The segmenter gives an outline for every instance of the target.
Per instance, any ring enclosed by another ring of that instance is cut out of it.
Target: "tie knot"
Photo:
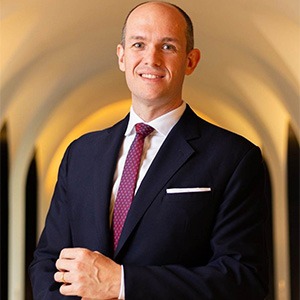
[[[143,139],[144,138],[150,134],[150,133],[155,129],[153,128],[149,125],[142,123],[138,123],[135,125],[136,133],[142,135]]]

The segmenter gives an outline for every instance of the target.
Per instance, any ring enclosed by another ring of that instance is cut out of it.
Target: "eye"
[[[138,49],[140,49],[144,47],[144,44],[140,42],[137,42],[133,44],[132,47]]]
[[[170,44],[163,44],[162,49],[165,50],[172,51],[176,51],[176,47],[174,45]]]

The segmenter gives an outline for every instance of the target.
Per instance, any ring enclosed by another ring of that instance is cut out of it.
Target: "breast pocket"
[[[164,198],[165,201],[174,201],[178,202],[191,201],[199,201],[199,202],[208,200],[212,198],[212,189],[209,187],[198,187],[196,188],[170,188],[166,189],[166,194]]]
[[[200,249],[209,239],[213,222],[215,218],[217,207],[217,203],[213,196],[213,190],[206,190],[208,191],[194,192],[185,191],[184,193],[168,193],[166,192],[162,200],[159,214],[160,219],[165,221],[164,227],[167,228],[168,236],[175,236],[184,246],[181,250],[184,252],[191,249],[195,249],[195,244]]]

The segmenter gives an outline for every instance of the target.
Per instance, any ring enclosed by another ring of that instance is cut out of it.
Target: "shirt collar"
[[[140,123],[142,122],[151,126],[159,133],[165,136],[167,136],[170,131],[173,127],[178,121],[182,115],[186,107],[186,103],[183,101],[181,105],[181,106],[149,122],[146,122],[141,119],[134,111],[132,106],[131,105],[130,111],[129,122],[126,130],[125,135],[126,136],[133,134],[135,134],[135,127],[134,129],[135,124]]]

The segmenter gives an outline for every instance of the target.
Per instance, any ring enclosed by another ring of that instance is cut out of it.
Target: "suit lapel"
[[[139,188],[128,213],[115,255],[116,257],[143,215],[162,189],[178,169],[180,169],[194,152],[194,151],[188,141],[191,139],[198,138],[200,134],[198,129],[199,119],[191,110],[188,106],[182,117],[172,130],[159,151],[151,165]]]
[[[95,215],[96,231],[97,238],[99,239],[99,251],[105,255],[112,256],[112,248],[109,219],[109,212],[111,197],[112,183],[120,148],[122,144],[126,128],[128,121],[128,117],[115,125],[115,126],[104,131],[101,139],[99,139],[97,155],[95,162],[96,166],[94,169],[95,174],[93,183],[95,200],[92,202],[95,203],[93,215]]]

